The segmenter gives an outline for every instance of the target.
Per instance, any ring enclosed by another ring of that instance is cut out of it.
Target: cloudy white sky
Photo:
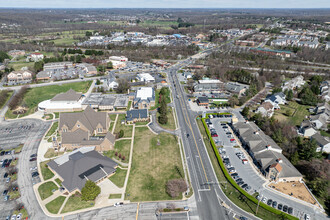
[[[30,8],[330,8],[330,0],[0,0],[0,7]]]

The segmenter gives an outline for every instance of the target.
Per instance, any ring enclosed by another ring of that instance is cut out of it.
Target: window
[[[80,128],[80,124],[77,124],[77,127]]]
[[[98,132],[102,132],[104,130],[102,128],[98,128]]]

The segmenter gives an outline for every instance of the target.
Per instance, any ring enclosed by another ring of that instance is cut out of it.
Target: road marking
[[[139,208],[139,201],[137,204],[136,218],[136,220],[138,220],[138,216]]]
[[[183,97],[181,96],[179,96],[179,102],[182,108],[183,115],[186,122],[186,123],[190,129],[192,133],[193,138],[195,143],[196,148],[199,155],[200,160],[204,173],[206,180],[208,183],[208,179],[203,162],[202,161],[199,149],[197,145],[197,143],[191,124],[190,119],[189,119],[187,110],[185,106],[185,105],[182,104],[183,100]],[[180,90],[181,94],[183,94],[181,86],[179,85],[180,86]],[[185,108],[185,112],[184,110]],[[209,187],[210,189],[210,186]]]
[[[202,192],[203,191],[211,191],[211,189],[198,189],[198,191]]]

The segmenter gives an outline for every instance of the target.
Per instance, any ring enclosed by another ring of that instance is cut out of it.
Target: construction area
[[[317,202],[309,191],[303,183],[299,182],[281,182],[277,183],[272,183],[268,186],[276,190],[285,194],[304,201],[312,204],[315,205],[319,206]]]

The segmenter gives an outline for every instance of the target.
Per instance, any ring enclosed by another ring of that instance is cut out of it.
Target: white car
[[[309,214],[305,214],[305,218],[304,216],[305,220],[310,220],[310,218]]]
[[[16,220],[16,215],[12,215],[11,220]]]
[[[116,207],[118,207],[123,205],[123,202],[118,202],[113,205]]]
[[[22,218],[22,213],[19,213],[16,218],[17,220],[21,220]]]

